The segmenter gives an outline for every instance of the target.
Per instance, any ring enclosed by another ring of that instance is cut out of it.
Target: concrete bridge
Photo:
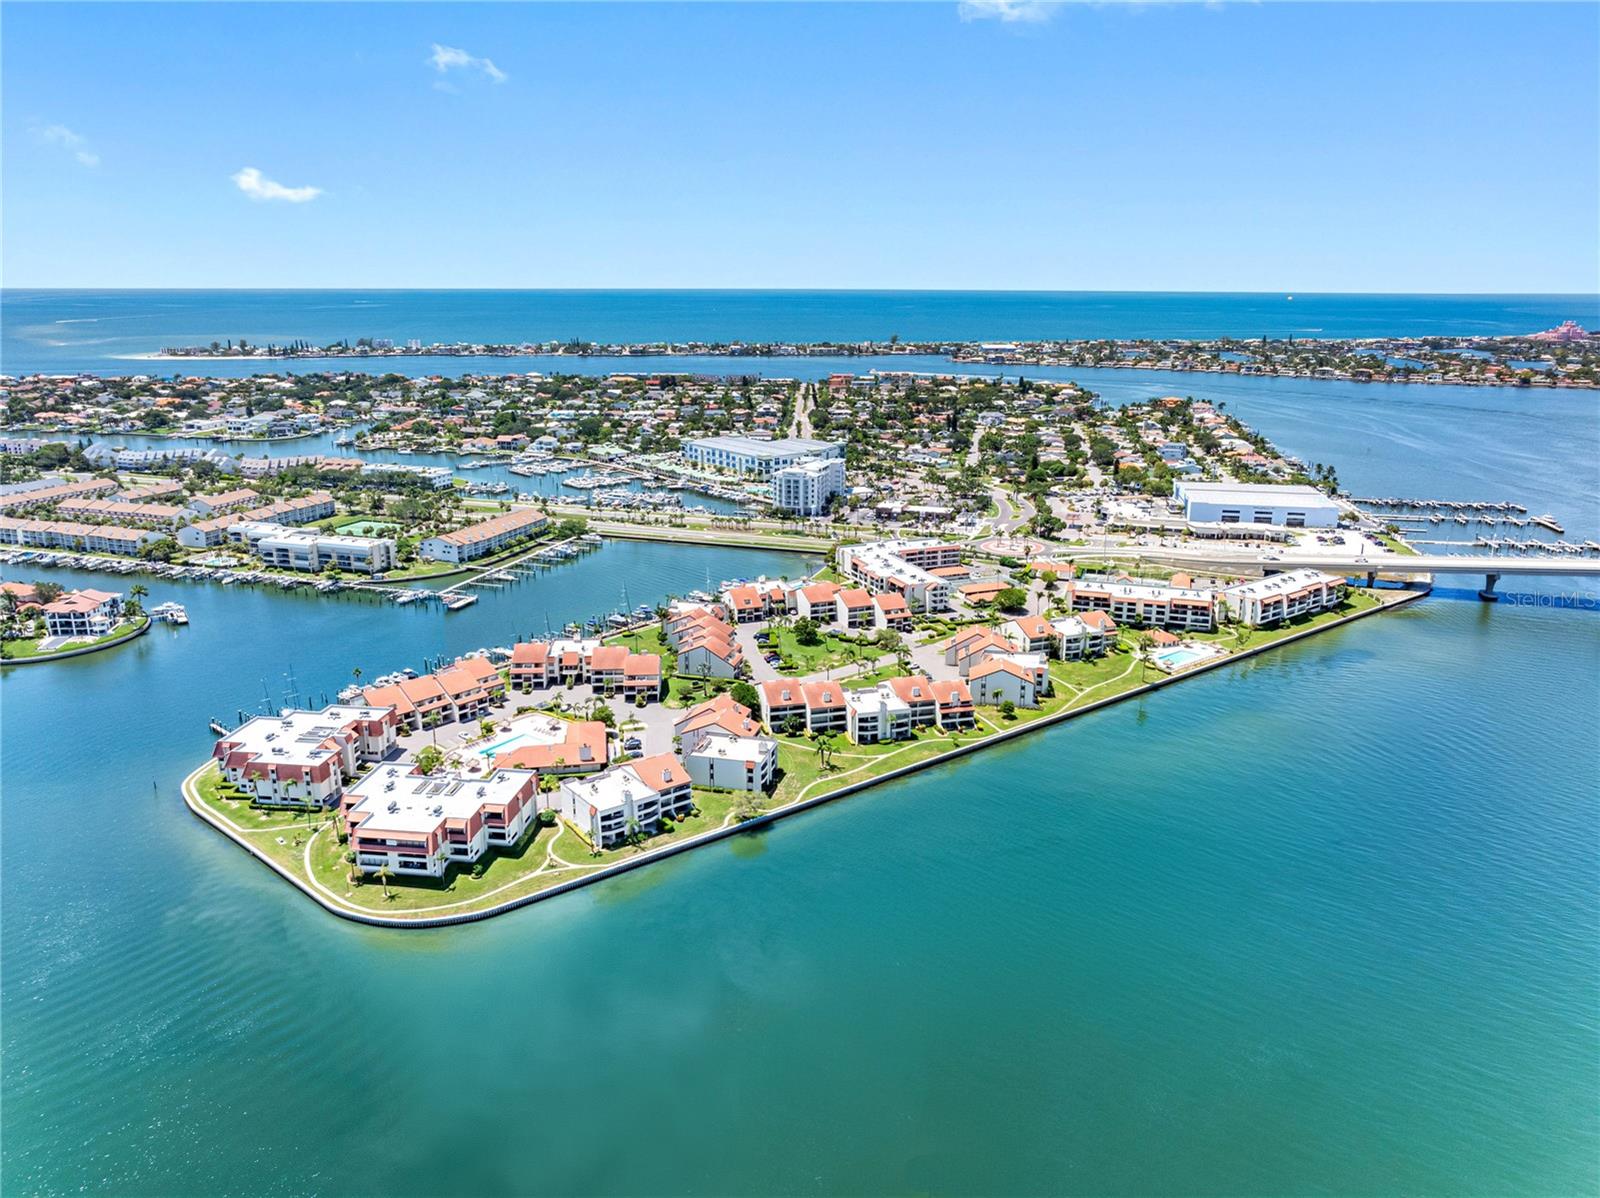
[[[1495,599],[1495,587],[1503,576],[1538,576],[1600,579],[1600,558],[1556,554],[1505,556],[1493,555],[1412,555],[1395,553],[1297,552],[1276,557],[1267,557],[1257,551],[1220,547],[1204,552],[1165,549],[1139,556],[1187,567],[1275,573],[1298,568],[1309,568],[1349,576],[1366,576],[1370,586],[1379,574],[1484,575],[1486,582],[1479,595],[1488,600]]]

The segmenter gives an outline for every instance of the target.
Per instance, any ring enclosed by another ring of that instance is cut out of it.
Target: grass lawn
[[[37,656],[40,638],[8,639],[0,642],[0,658],[9,659]]]
[[[781,673],[792,675],[804,675],[853,664],[849,655],[850,650],[857,648],[856,643],[831,632],[823,632],[820,644],[809,646],[800,645],[791,627],[780,627],[771,631],[774,645],[787,665],[779,667]],[[868,653],[872,650],[862,646]]]
[[[536,823],[516,846],[487,853],[477,864],[485,866],[481,877],[472,877],[472,865],[451,864],[442,880],[398,874],[388,880],[389,897],[385,897],[382,883],[369,875],[360,885],[352,885],[344,855],[347,850],[329,830],[319,834],[312,847],[311,860],[313,878],[346,903],[377,913],[423,912],[431,908],[465,909],[480,901],[487,904],[553,885],[573,877],[578,870],[547,871],[547,851],[553,843],[575,863],[580,860],[572,847],[580,843],[569,829],[557,840],[561,824],[549,827]],[[303,862],[297,872],[304,873]]]
[[[1126,669],[1131,655],[1125,650],[1117,649],[1109,652],[1102,657],[1073,661],[1050,660],[1048,664],[1049,673],[1058,688],[1064,686],[1079,690],[1109,681]]]
[[[91,640],[75,640],[48,652],[45,656],[97,646],[116,639],[148,624],[148,618],[142,618],[120,622],[108,635]],[[17,659],[39,656],[40,639],[0,640],[0,659]]]
[[[447,574],[462,573],[478,568],[478,562],[467,566],[443,562],[419,560],[409,565],[385,572],[384,583],[422,579]]]
[[[651,625],[640,629],[604,638],[607,645],[621,645],[636,653],[657,654],[662,657],[663,674],[671,674],[676,669],[676,654],[663,638],[659,625]]]
[[[1234,630],[1240,626],[1232,626],[1209,633],[1186,633],[1186,639],[1214,643],[1233,650],[1253,648],[1280,640],[1306,630],[1332,623],[1356,613],[1381,606],[1383,601],[1369,591],[1351,587],[1339,608],[1267,628],[1238,628],[1243,634],[1243,640]]]
[[[687,708],[704,701],[731,687],[734,679],[701,679],[675,675],[667,678],[667,694],[662,704],[669,708]]]
[[[1418,550],[1402,542],[1392,535],[1387,533],[1380,533],[1376,537],[1382,544],[1395,553],[1406,555],[1420,555]]]

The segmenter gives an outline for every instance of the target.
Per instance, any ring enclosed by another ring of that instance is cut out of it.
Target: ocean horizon
[[[54,289],[0,288],[0,369],[9,374],[88,372],[104,374],[137,372],[128,363],[171,346],[243,339],[259,344],[306,340],[321,344],[364,337],[443,342],[517,343],[572,339],[617,344],[675,341],[815,342],[1031,339],[1269,337],[1330,338],[1511,335],[1541,331],[1567,320],[1600,327],[1600,295],[1212,292],[655,289]]]

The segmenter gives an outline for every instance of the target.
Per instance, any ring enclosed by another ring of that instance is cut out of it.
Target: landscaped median
[[[854,746],[840,737],[820,745],[808,738],[778,736],[780,779],[773,795],[748,797],[735,792],[695,790],[696,814],[645,840],[594,854],[585,838],[567,824],[534,822],[520,844],[485,856],[481,871],[457,870],[444,880],[352,878],[332,812],[283,812],[260,809],[222,779],[214,762],[208,762],[183,781],[183,795],[190,809],[330,911],[348,919],[389,927],[438,926],[480,919],[607,878],[929,766],[1156,689],[1422,597],[1426,591],[1353,592],[1341,609],[1241,639],[1228,631],[1189,637],[1219,644],[1224,654],[1166,675],[1148,661],[1129,635],[1114,652],[1094,662],[1051,662],[1054,691],[1037,709],[979,709],[976,727],[957,733],[923,728],[913,740]]]

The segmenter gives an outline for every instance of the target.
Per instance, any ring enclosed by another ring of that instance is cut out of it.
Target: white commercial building
[[[777,471],[809,458],[842,458],[844,449],[841,443],[799,438],[764,440],[741,436],[717,436],[686,441],[683,448],[684,457],[689,463],[705,467],[714,467],[765,478],[773,476]]]
[[[1174,498],[1184,504],[1185,519],[1195,523],[1254,524],[1293,527],[1335,527],[1341,513],[1338,504],[1323,492],[1309,485],[1248,484],[1227,482],[1200,482],[1180,478],[1173,483]]]
[[[772,476],[773,504],[779,509],[803,515],[817,515],[826,512],[830,499],[845,490],[845,467],[841,457],[808,459],[780,469]]]

